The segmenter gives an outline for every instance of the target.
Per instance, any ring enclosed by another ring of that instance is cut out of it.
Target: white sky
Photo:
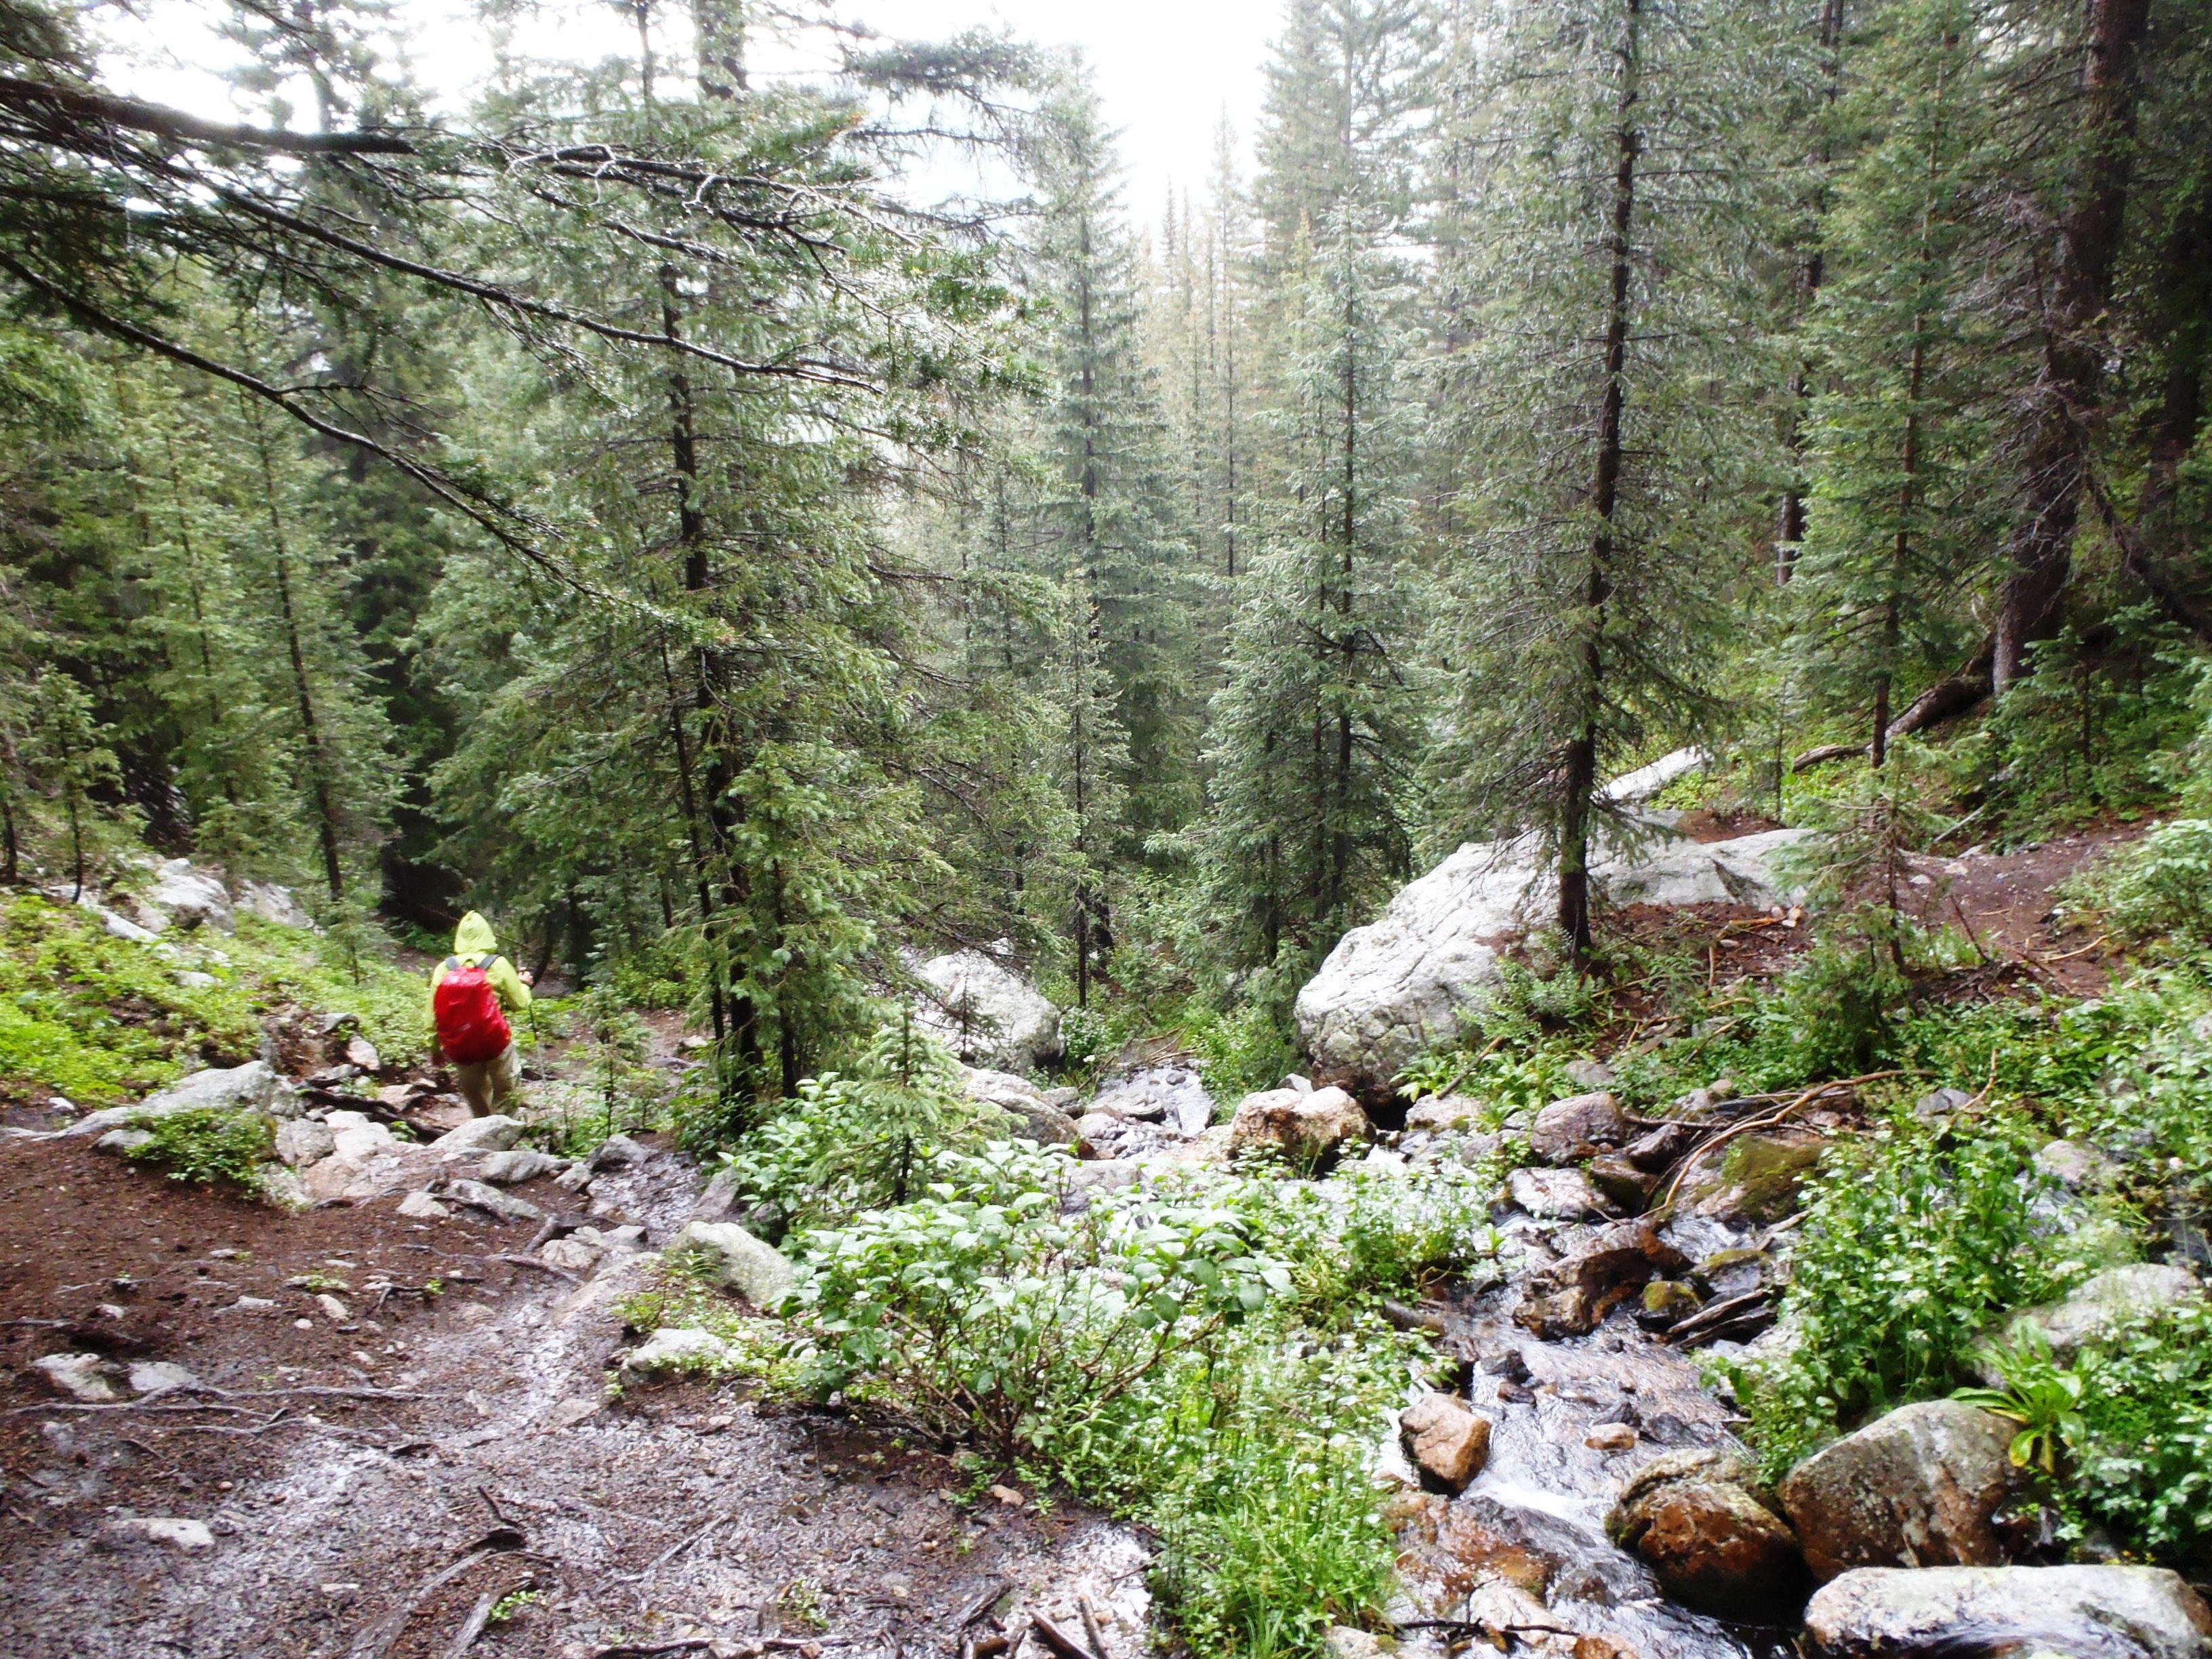
[[[1139,224],[1157,225],[1170,189],[1202,198],[1212,173],[1215,129],[1224,112],[1237,133],[1240,155],[1248,165],[1267,46],[1279,22],[1285,0],[855,0],[848,13],[890,35],[921,40],[943,38],[971,27],[1004,26],[1036,44],[1079,47],[1090,63],[1108,117],[1118,128],[1128,176],[1125,198]],[[229,55],[210,26],[227,10],[208,0],[151,0],[136,18],[106,10],[107,33],[118,47],[110,69],[118,88],[213,116],[261,115],[234,108],[225,85],[211,70]],[[484,33],[465,0],[396,0],[403,48],[416,77],[446,101],[459,103],[491,64]],[[548,0],[538,23],[517,31],[516,45],[532,58],[592,62],[611,54],[633,55],[634,33],[626,15],[605,0]]]

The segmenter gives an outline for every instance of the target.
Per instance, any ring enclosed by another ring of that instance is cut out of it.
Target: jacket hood
[[[460,920],[454,938],[454,955],[460,957],[482,956],[495,952],[497,949],[495,936],[489,924],[479,913],[471,910]]]

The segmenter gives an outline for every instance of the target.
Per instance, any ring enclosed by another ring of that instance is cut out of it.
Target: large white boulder
[[[1008,1072],[1023,1073],[1062,1053],[1060,1010],[1021,977],[978,951],[966,951],[928,959],[915,969],[924,990],[915,1015],[919,1024],[946,1043],[965,1062]]]
[[[142,896],[145,902],[168,917],[176,926],[188,929],[206,926],[228,933],[235,930],[233,901],[221,876],[194,866],[185,859],[161,860],[154,866],[153,878]]]
[[[263,1060],[233,1068],[214,1068],[193,1073],[173,1086],[132,1105],[112,1108],[89,1114],[62,1133],[70,1136],[102,1133],[141,1115],[157,1117],[194,1109],[259,1110],[278,1118],[298,1116],[301,1109],[299,1097],[289,1082]]]
[[[1376,921],[1346,933],[1297,997],[1296,1013],[1303,1045],[1322,1071],[1384,1082],[1423,1052],[1455,1045],[1473,1035],[1501,976],[1500,955],[1513,941],[1547,918],[1558,890],[1539,840],[1525,837],[1465,845],[1400,892]],[[1797,897],[1779,868],[1780,855],[1810,832],[1785,829],[1716,842],[1696,842],[1648,821],[1632,841],[1601,849],[1590,871],[1599,902],[1610,905],[1729,903],[1768,906]]]
[[[2086,1565],[2040,1567],[2003,1566],[1860,1569],[1838,1577],[1814,1595],[1804,1615],[1812,1650],[1824,1659],[1941,1659],[1964,1654],[2107,1656],[2112,1659],[2200,1659],[2212,1650],[2212,1609],[2172,1571],[2137,1565]]]
[[[313,930],[316,923],[289,889],[276,884],[247,882],[242,885],[236,908],[266,921],[302,930]]]

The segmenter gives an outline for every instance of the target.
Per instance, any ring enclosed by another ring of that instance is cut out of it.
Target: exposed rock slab
[[[2046,1653],[2079,1659],[2200,1659],[2212,1650],[2212,1610],[2177,1574],[2162,1569],[2119,1565],[2065,1565],[2045,1567],[1937,1567],[1917,1571],[1860,1569],[1838,1577],[1814,1595],[1805,1613],[1812,1648],[1825,1659],[1985,1659]]]
[[[1076,1120],[1047,1103],[1039,1090],[1024,1078],[1004,1071],[963,1066],[961,1075],[962,1091],[971,1098],[995,1106],[1018,1121],[1018,1135],[1042,1146],[1073,1146],[1078,1139]]]
[[[1857,1567],[1995,1566],[2008,1560],[2011,1545],[1999,1518],[2025,1495],[2027,1477],[2008,1457],[2015,1425],[1995,1414],[1960,1402],[1942,1400],[1901,1407],[1796,1465],[1781,1483],[1779,1495],[1814,1574],[1824,1581]]]
[[[1608,1534],[1645,1562],[1670,1596],[1718,1616],[1778,1626],[1793,1621],[1812,1585],[1796,1538],[1785,1520],[1759,1498],[1750,1462],[1731,1450],[1697,1449],[1665,1454],[1631,1478],[1607,1522]]]
[[[1230,1145],[1232,1152],[1266,1151],[1297,1159],[1319,1159],[1366,1135],[1370,1127],[1364,1112],[1344,1089],[1332,1087],[1304,1092],[1288,1088],[1254,1092],[1240,1102],[1230,1127]]]
[[[916,1010],[916,1022],[948,1044],[963,1061],[1014,1073],[1025,1072],[1062,1052],[1060,1010],[1025,980],[980,951],[966,951],[933,957],[915,969],[926,992]]]
[[[1329,1072],[1382,1083],[1423,1052],[1460,1043],[1479,1029],[1482,1010],[1500,980],[1500,952],[1544,914],[1556,890],[1538,840],[1526,837],[1466,844],[1398,893],[1375,922],[1347,932],[1297,999],[1296,1013],[1303,1048]],[[1796,896],[1778,864],[1808,832],[1785,829],[1711,844],[1676,836],[1654,823],[1638,845],[1606,853],[1592,865],[1592,882],[1603,902],[1680,905],[1708,902],[1771,905]]]
[[[89,1114],[61,1133],[71,1136],[103,1133],[141,1115],[160,1117],[190,1110],[208,1109],[260,1111],[279,1119],[301,1114],[300,1098],[289,1082],[264,1061],[256,1060],[235,1068],[212,1068],[198,1072],[133,1105],[114,1107]]]
[[[716,1282],[738,1291],[757,1308],[770,1311],[779,1305],[791,1289],[793,1276],[790,1264],[779,1252],[736,1223],[692,1220],[686,1224],[665,1252],[672,1259],[690,1258],[703,1265]]]

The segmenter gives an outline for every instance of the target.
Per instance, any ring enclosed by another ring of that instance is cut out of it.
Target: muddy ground
[[[395,1198],[289,1217],[128,1170],[78,1141],[0,1145],[0,1549],[10,1584],[0,1612],[0,1650],[23,1659],[248,1659],[252,1656],[605,1656],[637,1651],[955,1654],[958,1614],[980,1605],[979,1637],[1024,1601],[1079,1620],[1078,1594],[1092,1596],[1119,1659],[1140,1650],[1146,1604],[1139,1543],[1094,1516],[975,1496],[950,1461],[829,1413],[769,1407],[696,1382],[638,1389],[607,1405],[609,1364],[625,1336],[612,1305],[645,1268],[639,1256],[583,1285],[513,1261],[532,1229],[465,1217],[424,1223],[397,1216]],[[26,1368],[40,1354],[82,1350],[179,1364],[221,1391],[83,1409],[53,1397]],[[647,1166],[630,1206],[659,1236],[697,1178],[665,1155]],[[116,1523],[132,1516],[198,1519],[215,1536],[204,1552],[127,1540]],[[483,1613],[520,1592],[514,1616],[483,1628]]]

